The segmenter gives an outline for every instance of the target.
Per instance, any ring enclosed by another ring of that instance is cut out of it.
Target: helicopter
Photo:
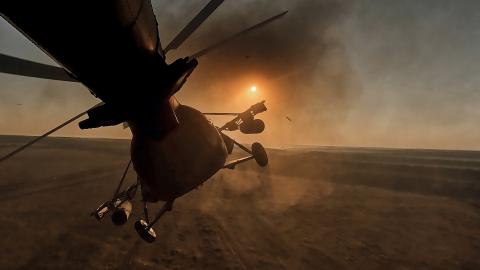
[[[242,113],[203,113],[192,107],[180,103],[175,96],[199,64],[199,58],[219,47],[284,16],[287,10],[213,44],[187,57],[177,59],[169,64],[166,57],[168,52],[179,48],[184,42],[225,0],[211,0],[175,37],[165,48],[161,44],[156,17],[150,0],[110,0],[105,1],[76,1],[46,2],[38,1],[30,3],[28,9],[19,1],[7,1],[0,6],[0,15],[60,65],[59,67],[38,63],[0,53],[0,72],[22,76],[81,83],[101,102],[0,158],[0,162],[7,160],[58,130],[86,115],[87,119],[79,122],[79,129],[89,129],[122,124],[132,132],[130,161],[127,165],[113,196],[91,213],[98,221],[110,214],[113,224],[124,225],[131,215],[133,207],[132,202],[140,187],[143,204],[144,217],[136,221],[134,227],[141,238],[150,243],[155,242],[156,234],[153,227],[166,212],[171,211],[175,200],[198,187],[222,169],[234,169],[237,165],[254,159],[260,167],[268,166],[268,156],[261,143],[253,143],[250,149],[231,138],[225,133],[237,130],[245,134],[258,134],[264,131],[266,124],[255,116],[268,110],[264,101],[253,105]],[[132,166],[137,175],[137,182],[121,191],[127,172]],[[215,126],[206,116],[228,115],[234,118],[222,126]],[[235,145],[249,154],[243,158],[227,161]],[[153,219],[149,218],[148,203],[165,202]]]

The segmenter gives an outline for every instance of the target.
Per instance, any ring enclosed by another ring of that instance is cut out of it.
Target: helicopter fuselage
[[[179,105],[174,109],[179,121],[179,126],[171,132],[162,140],[156,140],[145,134],[133,123],[129,123],[133,134],[131,145],[131,156],[134,167],[138,175],[142,190],[143,200],[148,202],[165,201],[170,201],[185,194],[199,186],[211,177],[224,166],[228,153],[224,142],[218,130],[202,113],[195,109],[184,105]]]

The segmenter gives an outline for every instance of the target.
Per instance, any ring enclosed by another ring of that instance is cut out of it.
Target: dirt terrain
[[[259,169],[254,162],[238,166],[234,171],[222,171],[197,190],[177,200],[173,209],[156,226],[157,242],[149,245],[138,238],[132,226],[140,213],[138,208],[129,222],[124,227],[115,227],[108,218],[100,222],[89,216],[90,212],[111,195],[129,158],[129,142],[122,140],[98,140],[50,138],[8,161],[0,164],[0,269],[480,269],[480,152],[351,148],[297,148],[269,151],[270,163],[269,168]],[[23,137],[1,136],[0,153],[4,154],[29,138]],[[127,178],[133,183],[135,175],[131,172]]]

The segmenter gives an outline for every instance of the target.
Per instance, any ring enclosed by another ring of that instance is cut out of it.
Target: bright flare
[[[251,86],[250,91],[253,93],[257,91],[257,87],[255,86]]]

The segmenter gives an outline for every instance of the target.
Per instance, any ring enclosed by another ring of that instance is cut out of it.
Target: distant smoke
[[[263,1],[226,1],[185,45],[176,52],[176,56],[186,55],[282,11],[289,9],[287,16],[256,32],[247,35],[221,48],[200,60],[200,66],[180,96],[187,102],[192,103],[205,110],[227,110],[233,106],[241,109],[250,105],[248,100],[235,103],[232,97],[241,91],[241,83],[249,84],[248,78],[257,78],[268,83],[269,91],[267,103],[271,109],[265,117],[268,123],[265,139],[275,138],[273,144],[285,143],[290,144],[316,140],[318,135],[336,137],[331,125],[342,119],[349,106],[351,97],[355,93],[350,92],[350,69],[337,30],[351,8],[351,1],[330,0],[272,1]],[[190,18],[177,18],[181,26],[174,26],[170,20],[167,24],[179,30]],[[204,1],[196,3],[192,16],[204,5]],[[157,14],[160,22],[164,10],[158,6]],[[174,12],[185,13],[169,6],[169,14]],[[284,119],[287,114],[294,120],[291,124]],[[165,47],[169,40],[163,40]],[[168,14],[165,18],[175,18]],[[191,8],[192,4],[182,7]]]

